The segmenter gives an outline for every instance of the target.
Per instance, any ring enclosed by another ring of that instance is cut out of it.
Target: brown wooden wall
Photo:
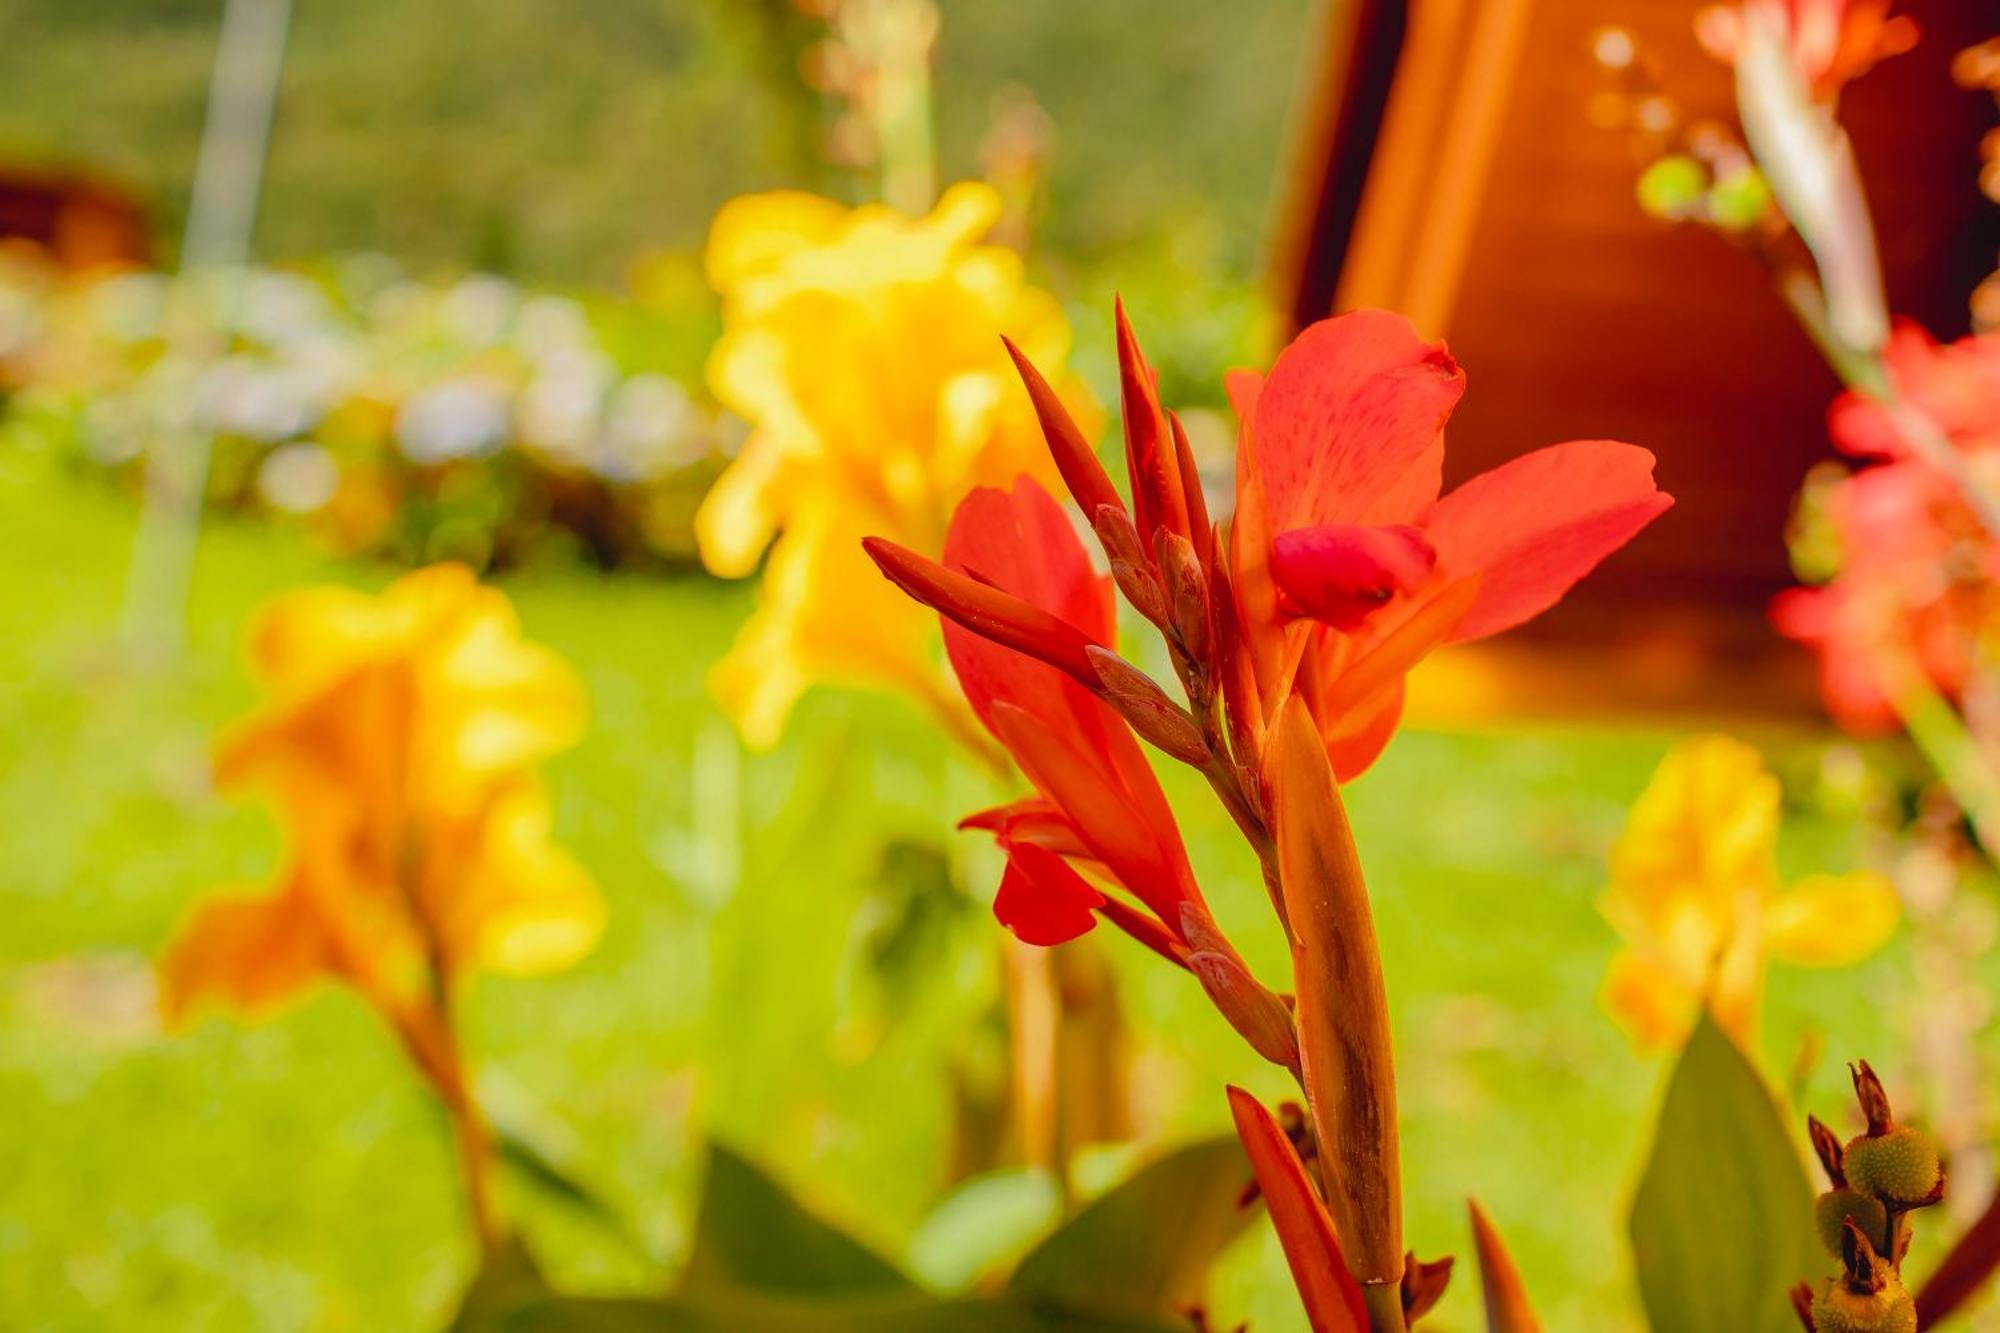
[[[1685,625],[1742,639],[1789,576],[1781,531],[1803,472],[1829,453],[1822,420],[1836,383],[1771,292],[1762,266],[1709,232],[1655,222],[1636,208],[1633,139],[1592,125],[1585,104],[1609,82],[1589,53],[1592,33],[1610,23],[1630,30],[1688,115],[1730,119],[1729,73],[1697,48],[1690,0],[1417,0],[1377,28],[1397,31],[1406,55],[1396,77],[1430,85],[1430,112],[1401,112],[1393,99],[1380,141],[1339,152],[1372,151],[1357,232],[1348,234],[1319,206],[1325,183],[1353,160],[1313,160],[1313,145],[1340,141],[1328,126],[1305,125],[1286,273],[1301,316],[1338,304],[1401,304],[1447,339],[1469,375],[1468,393],[1451,427],[1448,484],[1540,444],[1575,438],[1617,437],[1652,447],[1679,506],[1616,558],[1539,630],[1573,640]],[[1952,55],[2000,24],[2000,6],[1961,0],[1904,0],[1926,31],[1918,50],[1888,62],[1848,91],[1845,108],[1870,190],[1889,273],[1892,305],[1947,336],[1965,331],[1967,295],[2000,250],[2000,214],[1976,190],[1977,138],[1992,122],[1992,100],[1954,87],[1946,70]],[[1315,93],[1316,116],[1337,101]]]

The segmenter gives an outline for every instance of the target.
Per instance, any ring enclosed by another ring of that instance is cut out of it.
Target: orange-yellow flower
[[[536,766],[579,736],[585,711],[580,681],[556,654],[523,638],[509,602],[461,566],[441,565],[404,576],[377,597],[344,588],[310,588],[281,596],[264,611],[254,630],[250,657],[267,701],[221,745],[214,768],[224,791],[259,790],[271,799],[288,837],[284,866],[273,885],[258,894],[220,896],[197,908],[161,961],[162,1008],[177,1023],[208,1001],[251,1014],[267,1011],[317,979],[332,977],[354,985],[392,1021],[421,1062],[437,1057],[433,993],[473,967],[529,974],[564,967],[590,948],[601,928],[602,908],[587,873],[550,838],[548,803]]]
[[[719,699],[749,744],[774,744],[797,698],[813,683],[831,681],[903,689],[955,713],[956,701],[940,687],[931,617],[880,579],[860,549],[863,535],[885,535],[924,554],[938,555],[953,506],[977,485],[1009,486],[1022,471],[1054,480],[1036,418],[1000,340],[1009,337],[1043,365],[1059,365],[1069,349],[1069,328],[1052,296],[1027,284],[1017,254],[978,242],[998,216],[998,196],[981,184],[950,188],[930,215],[915,219],[878,205],[851,209],[811,195],[785,192],[736,198],[716,215],[706,253],[709,276],[724,298],[724,331],[707,369],[717,399],[750,422],[753,432],[698,514],[697,532],[704,561],[717,575],[745,577],[770,548],[754,614],[711,680]]]
[[[1844,966],[1861,960],[1881,946],[1898,922],[1899,906],[1890,884],[1874,872],[1809,876],[1788,886],[1780,880],[1776,857],[1781,790],[1755,750],[1728,736],[1710,735],[1686,740],[1669,753],[1634,806],[1611,856],[1611,881],[1602,910],[1627,943],[1610,965],[1604,992],[1605,1005],[1640,1047],[1667,1047],[1683,1039],[1704,1003],[1722,1027],[1747,1046],[1753,1041],[1767,960],[1807,966]]]

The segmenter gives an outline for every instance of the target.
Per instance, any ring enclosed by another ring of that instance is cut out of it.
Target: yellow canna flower
[[[707,251],[708,276],[723,296],[724,330],[708,365],[715,396],[753,426],[741,454],[717,483],[696,518],[703,561],[717,575],[746,577],[770,548],[755,611],[711,680],[718,698],[749,744],[774,744],[801,692],[821,680],[913,691],[942,711],[957,708],[953,694],[938,687],[933,616],[884,584],[859,548],[862,536],[881,535],[936,556],[953,506],[976,485],[1010,485],[1023,471],[1053,480],[1048,452],[1000,337],[1010,337],[1038,366],[1060,365],[1068,352],[1069,329],[1053,297],[1026,284],[1020,258],[1004,248],[977,243],[998,218],[999,197],[983,184],[959,184],[924,218],[911,218],[881,205],[852,209],[796,191],[746,196],[728,203],[714,219]]]
[[[1630,812],[1626,829],[1612,849],[1604,913],[1626,942],[1608,970],[1603,996],[1605,1005],[1641,1048],[1666,1047],[1682,1041],[1704,1003],[1722,1027],[1747,1046],[1754,1038],[1766,962],[1772,959],[1804,966],[1844,966],[1863,959],[1885,942],[1899,918],[1898,900],[1885,878],[1872,872],[1807,877],[1787,887],[1780,880],[1776,858],[1781,788],[1753,748],[1724,735],[1687,739],[1668,754]]]
[[[260,896],[218,897],[195,911],[161,961],[162,1003],[169,1021],[180,1022],[206,1000],[252,1014],[269,1009],[323,976],[353,984],[394,1023],[427,1027],[430,992],[473,967],[528,974],[564,967],[590,948],[601,928],[602,908],[586,872],[550,839],[547,801],[535,767],[579,737],[585,710],[580,682],[557,654],[523,639],[508,600],[458,565],[443,565],[406,575],[377,597],[342,588],[312,588],[282,596],[261,614],[250,654],[267,703],[220,746],[215,767],[219,787],[268,793],[287,832],[286,864],[274,889]]]

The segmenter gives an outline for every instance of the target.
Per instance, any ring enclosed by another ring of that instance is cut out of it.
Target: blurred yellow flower
[[[770,547],[755,612],[711,679],[717,696],[750,745],[774,744],[801,692],[820,680],[908,690],[946,713],[959,708],[954,692],[941,689],[935,661],[935,618],[883,581],[859,549],[863,535],[882,535],[935,557],[954,504],[976,485],[1009,485],[1023,471],[1054,481],[1048,452],[1000,337],[1006,334],[1039,366],[1059,366],[1068,354],[1069,329],[1054,298],[1026,284],[1018,255],[978,242],[998,217],[999,197],[983,184],[951,187],[928,217],[912,218],[880,205],[851,209],[808,194],[786,192],[740,197],[714,219],[706,259],[710,279],[724,299],[724,331],[707,368],[716,398],[752,425],[742,453],[715,486],[696,519],[703,561],[717,575],[745,577]]]
[[[548,803],[535,767],[579,737],[585,716],[581,683],[557,654],[523,639],[506,596],[482,585],[462,566],[441,565],[404,576],[377,597],[339,587],[306,589],[281,596],[263,612],[253,632],[251,660],[267,700],[219,749],[214,770],[223,790],[257,789],[270,796],[287,834],[286,863],[274,886],[261,894],[222,896],[198,907],[161,960],[161,997],[167,1020],[180,1023],[204,1001],[258,1014],[323,976],[345,980],[383,1012],[433,1078],[446,1074],[432,1063],[451,1060],[440,993],[469,967],[528,974],[561,968],[588,950],[600,931],[603,910],[587,873],[550,839]]]
[[[1786,887],[1780,880],[1776,858],[1781,789],[1754,749],[1727,736],[1709,735],[1685,740],[1668,754],[1630,812],[1626,829],[1612,849],[1604,913],[1627,943],[1611,963],[1604,988],[1604,1004],[1641,1047],[1671,1046],[1684,1038],[1703,1003],[1725,1029],[1747,1046],[1753,1042],[1765,967],[1769,959],[1806,966],[1843,966],[1859,961],[1884,943],[1899,918],[1898,900],[1884,877],[1871,872],[1808,877]]]

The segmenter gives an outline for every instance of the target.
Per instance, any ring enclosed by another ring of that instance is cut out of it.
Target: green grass
[[[379,583],[387,572],[333,563],[287,532],[220,524],[204,538],[185,669],[170,679],[135,678],[110,651],[133,515],[124,498],[0,454],[0,863],[0,1302],[8,1327],[381,1330],[436,1326],[468,1266],[445,1130],[380,1029],[353,998],[330,991],[255,1029],[216,1019],[168,1037],[147,1024],[141,964],[204,889],[266,875],[277,841],[261,810],[221,803],[202,781],[205,738],[252,701],[236,650],[247,613],[272,592],[315,579]],[[869,964],[871,927],[890,910],[877,870],[891,839],[936,843],[981,792],[897,700],[826,692],[811,698],[782,749],[733,763],[701,683],[746,606],[742,589],[547,569],[509,580],[529,630],[578,664],[595,700],[590,737],[552,768],[561,832],[596,872],[611,908],[604,944],[574,973],[536,982],[481,981],[468,999],[469,1034],[490,1096],[527,1122],[631,1221],[641,1253],[619,1247],[558,1201],[516,1195],[529,1237],[566,1284],[615,1291],[659,1279],[680,1252],[705,1134],[721,1134],[772,1166],[817,1206],[895,1252],[943,1186],[950,1109],[945,1076],[990,989],[991,927],[975,919],[937,933],[938,964],[885,982]],[[1423,1255],[1467,1251],[1462,1198],[1476,1193],[1508,1233],[1552,1328],[1632,1328],[1622,1222],[1662,1067],[1633,1054],[1593,1001],[1613,939],[1594,911],[1604,849],[1668,737],[1648,730],[1405,734],[1350,797],[1375,896],[1400,1045],[1411,1241]],[[1109,940],[1136,1029],[1142,1126],[1159,1141],[1220,1127],[1225,1079],[1281,1096],[1281,1082],[1240,1049],[1185,977]],[[1766,1052],[1783,1069],[1809,1024],[1837,1055],[1893,1049],[1873,999],[1895,993],[1905,960],[1896,951],[1848,975],[1775,974]],[[1275,970],[1279,942],[1248,865],[1203,794],[1173,785],[1212,902],[1255,964]],[[1260,1232],[1222,1275],[1223,1313],[1251,1313],[1259,1333],[1299,1327],[1274,1245]],[[1787,856],[1802,866],[1849,864],[1844,831],[1800,822],[1788,831]],[[1463,1267],[1437,1329],[1475,1327],[1476,1279]],[[1824,1061],[1813,1079],[1820,1106],[1838,1104],[1839,1069]]]

